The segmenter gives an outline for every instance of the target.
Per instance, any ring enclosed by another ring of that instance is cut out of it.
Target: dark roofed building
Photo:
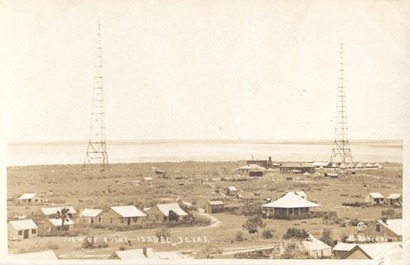
[[[306,173],[311,173],[311,174],[315,172],[315,168],[316,168],[314,165],[305,163],[287,163],[280,166],[280,172],[283,173],[298,173],[302,174],[308,172]]]

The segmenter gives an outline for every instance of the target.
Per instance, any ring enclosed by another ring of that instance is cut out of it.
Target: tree
[[[171,221],[178,221],[179,216],[172,210],[170,210],[168,214],[168,220]]]
[[[332,233],[330,229],[324,229],[322,233],[322,235],[320,239],[321,241],[330,246],[332,247],[336,246],[334,244],[334,241],[332,237]]]
[[[274,230],[270,229],[264,229],[262,234],[263,238],[268,239],[272,238],[273,236]]]
[[[57,211],[56,219],[61,219],[61,229],[62,231],[66,230],[64,224],[69,221],[72,217],[72,213],[68,212],[71,211],[67,208],[64,208],[60,210],[62,211]]]
[[[263,227],[264,225],[263,221],[260,215],[253,215],[248,217],[246,223],[242,226],[250,232],[256,232],[258,227]]]
[[[308,251],[299,243],[299,244],[293,242],[293,243],[288,244],[285,248],[284,252],[281,255],[281,259],[309,259],[311,258]]]
[[[243,235],[239,230],[236,234],[235,239],[237,241],[243,241],[244,239]]]
[[[285,234],[283,235],[283,239],[295,239],[304,240],[308,238],[309,237],[309,233],[306,230],[302,229],[293,228],[289,228]]]

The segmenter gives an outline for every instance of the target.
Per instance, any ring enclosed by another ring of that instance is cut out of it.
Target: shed
[[[232,186],[228,186],[226,190],[226,194],[231,196],[235,196],[236,195],[238,191],[236,187]]]
[[[38,227],[34,222],[34,221],[30,219],[25,219],[27,220],[22,220],[10,221],[8,224],[8,239],[11,240],[19,240],[37,237],[38,231]]]
[[[301,197],[294,192],[289,192],[280,198],[268,204],[262,205],[262,208],[264,212],[266,217],[271,217],[279,219],[299,219],[310,218],[309,209],[315,207],[320,207],[320,205],[309,201]]]
[[[214,213],[223,212],[224,210],[224,202],[220,200],[215,200],[213,201],[208,201],[207,204],[206,208],[206,212],[210,213]]]
[[[365,202],[368,203],[372,205],[380,205],[384,203],[384,198],[382,194],[378,192],[371,192],[365,196]]]
[[[178,203],[169,203],[165,204],[158,204],[147,211],[147,215],[149,220],[160,221],[167,221],[169,216],[170,211],[171,211],[175,212],[178,217],[177,221],[185,219],[188,215],[184,210],[182,210]]]

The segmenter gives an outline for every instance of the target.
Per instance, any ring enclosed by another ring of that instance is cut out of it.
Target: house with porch
[[[262,205],[262,209],[265,217],[269,218],[282,219],[302,219],[311,217],[309,212],[311,208],[320,207],[320,205],[309,201],[296,194],[295,192],[289,192],[280,198],[274,201],[267,204]]]
[[[388,205],[397,206],[401,206],[402,202],[401,194],[399,193],[392,193],[386,198],[386,202]]]
[[[381,193],[377,192],[369,192],[365,197],[365,202],[373,206],[374,205],[380,205],[384,203],[384,197]]]
[[[61,232],[68,233],[74,231],[74,222],[70,219],[69,218],[65,220],[64,225],[63,227],[62,223],[62,219],[58,218],[51,218],[46,220],[39,223],[39,235],[42,236],[53,236],[60,235],[63,233]]]
[[[38,231],[38,227],[34,222],[34,221],[30,219],[25,219],[27,220],[20,220],[10,221],[8,224],[8,239],[14,241],[26,239],[33,238],[37,237]]]
[[[144,218],[146,218],[146,214],[141,211],[133,205],[129,205],[125,206],[118,206],[112,207],[105,213],[101,214],[102,220],[102,225],[107,226],[124,226],[137,225],[141,225]]]

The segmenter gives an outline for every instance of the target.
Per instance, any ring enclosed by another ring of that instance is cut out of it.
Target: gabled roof
[[[397,193],[392,193],[386,198],[389,199],[397,199],[401,197],[401,194]]]
[[[12,255],[10,255],[10,258],[20,260],[29,260],[33,261],[46,260],[55,260],[59,259],[57,257],[52,250],[46,250],[48,251],[44,251],[27,253]]]
[[[277,200],[267,204],[263,205],[263,207],[278,208],[304,208],[315,207],[319,207],[320,205],[309,201],[297,195],[293,192],[289,192]]]
[[[331,250],[336,251],[350,251],[358,244],[350,243],[346,243],[340,242]]]
[[[53,226],[57,226],[57,227],[62,225],[62,219],[52,218],[53,219],[48,219]],[[69,218],[67,222],[67,219],[64,223],[64,225],[72,225],[75,223],[70,219]]]
[[[369,193],[371,197],[376,198],[384,198],[382,194],[378,192],[371,192]]]
[[[36,195],[36,193],[25,193],[21,195],[18,199],[20,200],[24,200],[33,199]]]
[[[359,248],[372,259],[377,259],[383,256],[389,256],[390,253],[397,252],[402,253],[402,249],[401,242],[385,242],[381,243],[377,243],[359,244],[358,247]]]
[[[170,210],[174,211],[178,216],[184,216],[188,215],[186,212],[181,209],[178,203],[169,203],[167,204],[157,204],[158,209],[166,216],[168,216]]]
[[[220,200],[216,200],[218,201],[209,201],[208,200],[209,204],[214,205],[224,205],[224,202]]]
[[[48,216],[48,215],[52,215],[57,213],[57,211],[58,211],[62,212],[60,211],[64,208],[68,208],[69,209],[69,213],[75,214],[76,213],[75,209],[71,206],[61,206],[57,207],[51,207],[41,208],[41,210],[43,213],[44,214]]]
[[[306,197],[308,195],[303,191],[296,191],[296,193],[295,191],[296,195],[303,197]]]
[[[400,236],[402,236],[403,235],[402,230],[402,226],[403,224],[402,219],[388,219],[387,218],[386,223],[381,220],[377,220],[379,221],[377,222],[381,224],[390,230],[394,233]]]
[[[318,250],[331,249],[331,247],[323,242],[315,238],[313,235],[309,234],[309,238],[306,240],[302,241],[302,243],[307,249],[312,251],[314,250]]]
[[[237,188],[233,186],[228,186],[227,189],[229,189],[231,191],[237,191]]]
[[[22,220],[10,221],[9,224],[16,230],[22,230],[35,229],[39,228],[37,226],[32,219],[28,219],[26,220]]]
[[[102,213],[102,209],[90,209],[86,208],[82,210],[81,215],[81,216],[86,217],[96,217]]]
[[[129,206],[121,206],[111,207],[111,209],[123,217],[143,217],[147,216],[141,211],[139,209],[132,205],[127,205]]]

